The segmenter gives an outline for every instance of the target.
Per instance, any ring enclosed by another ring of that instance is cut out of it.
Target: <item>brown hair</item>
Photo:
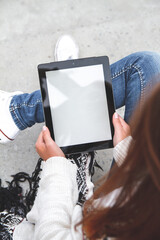
[[[103,183],[95,192],[92,198],[85,203],[84,210],[84,218],[82,221],[83,229],[88,238],[92,240],[104,237],[104,236],[113,237],[120,240],[149,240],[153,239],[156,240],[160,239],[160,85],[157,85],[155,89],[144,105],[140,113],[137,112],[131,122],[132,135],[134,139],[129,149],[129,151],[125,160],[121,167],[114,166],[111,172],[111,177],[103,179]],[[121,190],[112,206],[108,207],[104,207],[106,200],[108,194],[121,186]],[[99,199],[99,204],[95,206],[95,199]]]

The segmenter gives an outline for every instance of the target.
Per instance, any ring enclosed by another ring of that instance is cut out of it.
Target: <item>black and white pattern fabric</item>
[[[94,167],[98,165],[95,160],[95,153],[93,152],[89,152],[91,153],[77,154],[76,154],[68,156],[68,157],[71,161],[71,162],[76,164],[78,168],[77,171],[77,183],[78,187],[79,195],[77,203],[78,205],[83,206],[83,205],[86,200],[89,188],[88,190],[88,187],[87,182],[90,181],[94,173]]]
[[[6,211],[4,211],[0,213],[0,240],[12,240],[13,233],[14,229],[16,226],[17,225],[22,221],[24,217],[23,212],[22,215],[15,215],[14,211],[13,213]],[[19,211],[22,211],[20,208]]]
[[[35,170],[31,176],[29,176],[29,174],[22,172],[16,174],[12,176],[13,180],[9,182],[7,187],[2,187],[1,180],[0,181],[0,240],[12,240],[13,238],[13,233],[15,226],[21,222],[25,217],[26,215],[30,210],[33,205],[36,195],[39,184],[39,176],[41,169],[41,167],[40,169],[42,159],[39,159],[37,164]],[[29,186],[29,190],[28,191],[24,193],[24,192],[22,184],[26,182],[28,182]]]

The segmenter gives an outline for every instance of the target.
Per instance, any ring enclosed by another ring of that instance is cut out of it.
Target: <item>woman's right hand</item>
[[[50,135],[49,129],[45,126],[44,126],[42,131],[39,136],[36,143],[36,150],[39,155],[42,159],[46,161],[48,158],[56,156],[63,157],[65,157],[64,153],[62,151],[58,146],[53,140]]]
[[[120,142],[127,137],[131,135],[131,133],[130,126],[123,120],[124,119],[120,117],[116,111],[113,115],[112,121],[114,126],[114,131],[115,129],[114,133],[113,142],[114,147]]]

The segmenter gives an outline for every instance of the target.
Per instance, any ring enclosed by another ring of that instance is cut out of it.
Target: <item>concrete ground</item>
[[[46,0],[0,0],[0,56],[0,89],[11,91],[20,90],[26,92],[31,92],[39,88],[39,83],[37,71],[37,65],[40,63],[50,62],[54,60],[53,56],[54,48],[57,38],[63,34],[71,34],[76,40],[80,48],[80,57],[108,55],[111,63],[133,52],[146,50],[155,51],[160,51],[160,0],[135,0],[133,1],[123,0]],[[38,159],[34,146],[43,124],[38,124],[33,127],[22,132],[13,143],[0,146],[0,177],[3,181],[9,179],[9,176],[20,171],[32,172]],[[110,165],[112,158],[112,148],[111,150],[99,151],[97,154],[98,163],[104,168],[104,172],[97,170],[94,179],[95,181],[106,172]]]

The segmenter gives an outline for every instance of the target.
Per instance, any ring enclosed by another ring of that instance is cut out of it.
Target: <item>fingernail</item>
[[[119,116],[117,112],[115,112],[114,116],[116,119],[120,117]]]
[[[46,126],[43,126],[42,130],[43,129],[44,132],[47,128]]]

